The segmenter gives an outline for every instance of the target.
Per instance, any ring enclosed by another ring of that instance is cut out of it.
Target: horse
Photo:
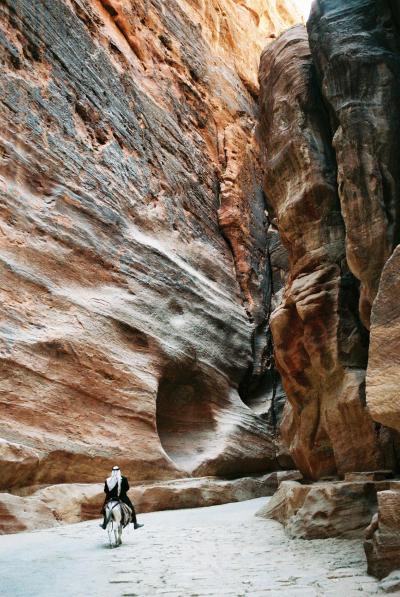
[[[119,547],[122,543],[122,529],[131,521],[132,511],[128,506],[119,500],[111,500],[105,505],[106,521],[106,529],[108,533],[108,538],[110,543],[110,547]]]

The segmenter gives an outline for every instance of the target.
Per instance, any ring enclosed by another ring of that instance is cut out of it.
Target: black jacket
[[[130,507],[132,511],[132,522],[137,523],[136,515],[134,506],[129,498],[127,494],[129,487],[128,479],[122,475],[120,495],[118,497],[118,484],[115,485],[111,491],[109,491],[106,481],[104,487],[104,491],[106,495],[103,506],[102,511],[103,515],[105,512],[105,506],[109,500],[118,498]]]
[[[106,481],[104,487],[104,491],[106,494],[106,501],[107,501],[113,498],[120,498],[121,500],[129,505],[130,501],[127,495],[127,491],[129,490],[129,486],[128,479],[122,475],[121,485],[121,489],[118,497],[118,484],[116,484],[110,492],[108,488]]]

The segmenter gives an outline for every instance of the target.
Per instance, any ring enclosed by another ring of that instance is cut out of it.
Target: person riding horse
[[[132,513],[131,521],[134,525],[134,530],[145,526],[142,524],[138,524],[136,516],[135,509],[127,494],[129,487],[129,483],[127,478],[121,474],[121,472],[118,466],[114,466],[112,470],[111,476],[106,479],[104,487],[104,491],[106,495],[102,509],[103,518],[103,523],[99,525],[104,529],[106,529],[106,522],[105,507],[108,502],[112,500],[119,500],[123,502],[131,509]]]

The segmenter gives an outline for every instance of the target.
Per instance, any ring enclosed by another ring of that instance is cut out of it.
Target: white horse
[[[111,548],[120,546],[122,543],[122,534],[123,524],[122,522],[123,516],[121,504],[119,501],[114,500],[108,502],[105,507],[106,521],[106,529],[108,533],[110,545]]]

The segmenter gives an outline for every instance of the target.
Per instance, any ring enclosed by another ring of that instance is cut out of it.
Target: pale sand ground
[[[180,597],[209,596],[264,596],[268,597],[325,596],[345,597],[375,594],[378,590],[374,579],[366,575],[366,564],[361,541],[329,540],[304,541],[287,539],[279,523],[253,517],[268,497],[245,502],[205,508],[149,513],[139,517],[145,528],[125,532],[122,547],[111,550],[107,545],[107,535],[97,526],[99,521],[59,527],[47,530],[0,537],[0,596],[6,597],[91,597],[154,596],[158,595]]]

